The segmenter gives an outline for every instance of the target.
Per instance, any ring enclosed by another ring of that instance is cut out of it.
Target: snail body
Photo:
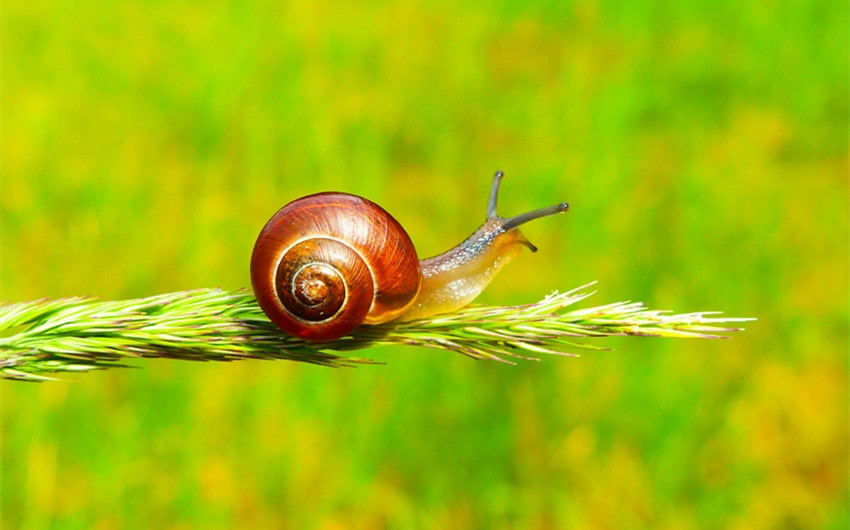
[[[519,230],[519,226],[533,219],[568,211],[567,202],[508,218],[499,217],[495,212],[502,172],[497,172],[494,177],[485,223],[462,243],[442,254],[420,261],[410,238],[398,222],[385,210],[368,199],[344,193],[321,193],[297,199],[281,208],[264,226],[255,244],[251,261],[252,286],[260,306],[273,323],[288,333],[312,341],[332,340],[346,335],[362,324],[379,324],[398,319],[410,320],[453,311],[471,302],[504,266],[517,256],[523,247],[537,250]]]

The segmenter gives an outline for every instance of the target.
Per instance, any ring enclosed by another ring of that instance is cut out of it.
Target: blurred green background
[[[388,365],[337,370],[283,362],[204,363],[141,361],[138,369],[70,376],[71,383],[2,383],[2,527],[6,528],[732,528],[848,528],[848,71],[847,4],[828,0],[673,2],[505,1],[469,8],[446,2],[59,2],[11,0],[2,12],[2,299],[17,300],[87,294],[115,300],[199,287],[247,288],[249,254],[258,229],[280,205],[306,193],[332,189],[362,194],[383,205],[407,227],[421,254],[432,255],[458,243],[482,221],[492,172],[506,170],[500,209],[505,216],[566,199],[573,207],[568,215],[536,222],[524,231],[542,250],[521,255],[479,300],[495,304],[527,302],[598,279],[593,305],[628,299],[679,311],[713,310],[760,319],[730,341],[607,340],[615,350],[506,366],[429,350],[380,348],[367,353]]]

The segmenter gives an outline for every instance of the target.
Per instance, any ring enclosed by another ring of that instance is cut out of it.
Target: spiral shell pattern
[[[253,289],[261,308],[278,327],[291,334],[312,341],[332,340],[346,335],[362,324],[376,324],[396,319],[412,305],[419,291],[422,279],[419,261],[412,242],[400,224],[380,206],[362,197],[341,193],[321,193],[298,199],[281,208],[267,223],[258,236],[251,259],[251,276]]]

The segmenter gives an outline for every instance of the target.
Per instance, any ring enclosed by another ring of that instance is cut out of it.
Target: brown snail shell
[[[278,327],[293,335],[312,341],[332,340],[345,335],[362,324],[375,324],[393,320],[408,310],[415,300],[421,286],[421,271],[414,245],[401,225],[379,205],[359,196],[332,192],[312,195],[298,199],[284,206],[269,220],[258,236],[251,259],[252,285],[261,308]]]

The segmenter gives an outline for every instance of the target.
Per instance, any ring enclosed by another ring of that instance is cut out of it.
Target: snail
[[[567,211],[570,206],[565,202],[507,218],[499,217],[495,211],[503,172],[497,171],[493,178],[485,222],[463,242],[442,254],[420,261],[410,238],[399,222],[380,206],[359,196],[335,192],[318,193],[297,199],[282,207],[263,227],[253,248],[250,271],[253,290],[261,308],[273,323],[286,332],[309,341],[327,341],[345,336],[362,324],[378,324],[396,320],[409,320],[454,311],[471,302],[506,264],[516,257],[524,246],[536,253],[537,249],[518,229],[529,221]]]

